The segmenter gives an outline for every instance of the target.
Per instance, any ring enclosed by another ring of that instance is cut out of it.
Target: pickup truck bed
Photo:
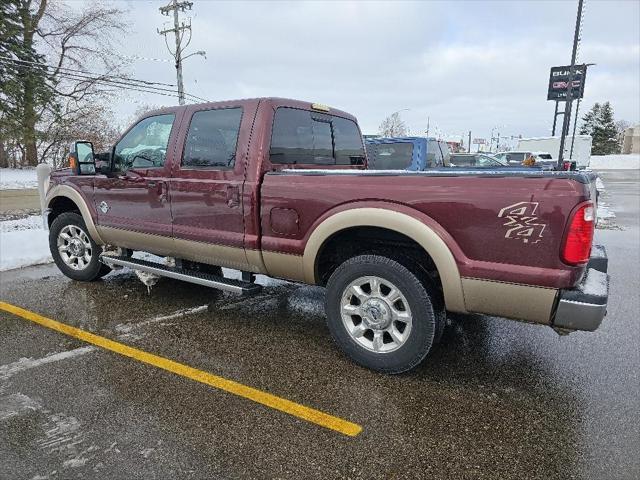
[[[40,186],[51,232],[50,242],[55,261],[70,278],[92,281],[110,271],[106,266],[134,265],[136,269],[236,291],[252,290],[222,278],[220,266],[240,269],[247,284],[256,273],[327,287],[327,316],[331,332],[340,347],[359,364],[393,374],[417,366],[441,335],[447,312],[487,313],[569,330],[597,328],[606,310],[606,295],[591,296],[597,274],[587,273],[594,225],[595,191],[589,176],[573,172],[437,169],[421,172],[364,170],[366,160],[361,135],[354,118],[345,112],[309,103],[283,99],[252,99],[165,109],[149,113],[124,134],[110,154],[110,161],[92,173],[90,152],[79,161],[86,168],[53,172]],[[126,259],[134,249],[174,258],[176,266],[152,266]],[[80,141],[72,155],[89,149]]]

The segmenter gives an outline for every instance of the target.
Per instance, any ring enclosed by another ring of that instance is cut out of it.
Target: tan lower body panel
[[[558,289],[550,288],[462,277],[462,283],[466,307],[469,312],[486,314],[545,324],[549,324]]]
[[[262,255],[266,270],[270,276],[296,281],[305,282],[305,278],[303,258],[302,256],[268,251],[263,251]]]
[[[143,251],[159,255],[164,255],[224,267],[261,273],[265,273],[258,263],[259,257],[252,252],[248,256],[243,248],[232,247],[163,236],[109,227],[97,226],[97,230],[105,243],[120,247]],[[249,256],[252,261],[247,260]]]

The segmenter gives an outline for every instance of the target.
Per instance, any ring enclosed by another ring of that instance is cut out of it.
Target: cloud
[[[185,61],[185,83],[188,91],[211,100],[265,96],[282,96],[326,103],[357,115],[364,132],[374,133],[383,119],[396,110],[411,108],[401,114],[414,133],[425,130],[427,119],[443,133],[457,135],[472,129],[474,136],[488,136],[493,126],[504,126],[504,134],[534,136],[550,134],[554,104],[545,100],[550,66],[568,64],[575,16],[575,2],[298,2],[207,2],[195,0],[192,12],[193,38],[190,50],[207,50],[207,61],[197,56]],[[611,100],[617,118],[640,121],[640,27],[637,21],[640,10],[638,2],[602,2],[588,1],[579,60],[598,64],[589,70],[583,109],[598,101]],[[132,36],[124,41],[127,54],[167,58],[165,46],[155,29],[165,20],[157,11],[162,2],[129,2]],[[170,63],[137,62],[132,73],[139,78],[175,83],[175,72]],[[121,111],[132,110],[134,106],[124,105]],[[156,97],[145,102],[160,103]],[[134,95],[132,102],[144,100]]]

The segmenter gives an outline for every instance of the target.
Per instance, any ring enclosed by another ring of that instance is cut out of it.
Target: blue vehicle
[[[450,166],[451,151],[447,143],[434,138],[416,137],[398,137],[394,138],[365,138],[365,144],[368,160],[368,168],[378,170],[398,170],[421,171],[427,169]]]

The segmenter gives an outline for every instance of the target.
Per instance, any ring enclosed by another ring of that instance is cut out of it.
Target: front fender
[[[98,232],[96,228],[94,220],[91,214],[91,210],[84,197],[78,191],[67,185],[55,185],[46,193],[45,206],[50,209],[55,199],[61,197],[65,197],[71,200],[78,208],[86,225],[89,234],[97,244],[104,245],[105,243]]]

